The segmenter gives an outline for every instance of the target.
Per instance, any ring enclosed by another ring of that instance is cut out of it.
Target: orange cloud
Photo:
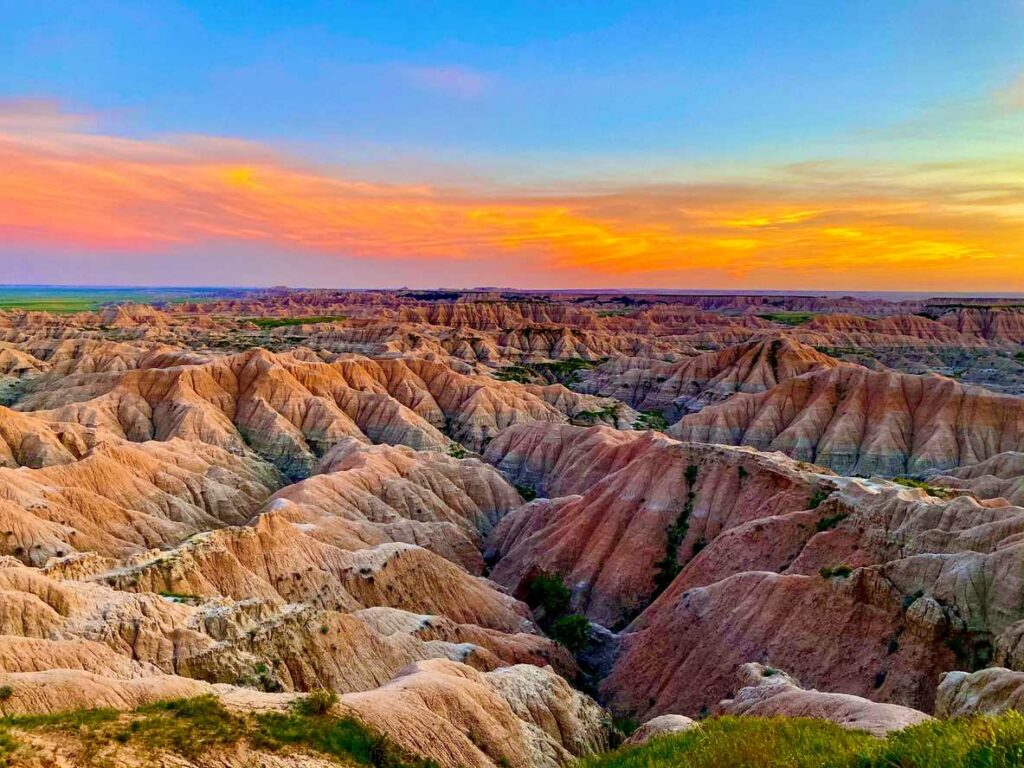
[[[469,194],[453,189],[369,183],[308,170],[258,145],[222,140],[139,141],[83,132],[80,124],[47,117],[44,125],[4,120],[0,111],[0,237],[5,242],[140,254],[223,240],[348,257],[443,262],[505,263],[514,256],[531,275],[550,275],[581,284],[726,287],[915,288],[958,290],[1024,290],[1024,167],[1005,162],[997,171],[962,165],[863,171],[827,166],[788,171],[765,183],[682,185],[626,189],[604,194]]]

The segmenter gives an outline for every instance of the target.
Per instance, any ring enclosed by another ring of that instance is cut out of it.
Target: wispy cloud
[[[492,84],[490,78],[482,72],[464,66],[414,66],[400,65],[395,70],[402,79],[418,88],[464,99],[476,98],[484,94]]]
[[[469,192],[454,187],[376,183],[313,170],[265,146],[227,139],[136,140],[84,131],[82,122],[30,106],[21,117],[9,104],[0,117],[0,241],[11,247],[59,247],[86,252],[154,253],[227,241],[263,250],[422,264],[425,273],[455,275],[464,268],[478,275],[505,273],[511,258],[535,284],[556,273],[563,282],[666,286],[823,287],[872,288],[927,287],[966,290],[1024,290],[1024,160],[1013,161],[867,168],[838,162],[807,163],[777,170],[755,183],[708,183],[516,193],[498,188]]]
[[[10,131],[48,133],[58,131],[88,130],[96,125],[96,119],[90,115],[76,114],[67,110],[59,101],[45,98],[22,98],[18,99],[0,99],[0,131]]]

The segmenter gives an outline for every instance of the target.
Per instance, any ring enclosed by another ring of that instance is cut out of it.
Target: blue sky
[[[396,153],[455,163],[465,159],[500,168],[530,158],[554,176],[587,174],[587,163],[650,155],[686,164],[716,161],[755,163],[790,157],[810,145],[832,145],[838,155],[870,146],[870,131],[928,117],[928,111],[973,101],[1009,83],[1024,66],[1024,3],[1007,0],[977,2],[511,2],[443,3],[387,2],[3,3],[0,49],[8,52],[0,72],[0,95],[43,95],[95,113],[127,135],[198,133],[266,140],[346,163]],[[415,75],[427,68],[465,74],[464,88]]]
[[[523,254],[530,284],[701,283],[709,287],[834,285],[832,238],[862,238],[838,254],[875,286],[895,264],[908,275],[939,258],[951,260],[926,273],[940,285],[961,285],[965,274],[994,287],[1024,264],[1024,0],[793,2],[65,2],[0,0],[0,139],[8,151],[0,172],[20,181],[0,185],[1,257],[28,279],[65,271],[69,252],[105,266],[101,280],[166,273],[168,265],[189,264],[178,283],[220,279],[226,265],[250,258],[268,280],[288,277],[288,264],[305,259],[317,281],[330,284],[343,266],[360,281],[437,282],[417,259],[443,242],[459,255],[450,279],[508,280],[504,249]],[[216,221],[193,207],[168,162],[188,164],[193,195],[221,208]],[[414,223],[400,238],[380,232],[397,210]],[[293,219],[317,230],[316,245],[286,226]],[[427,212],[417,200],[423,191],[440,204]],[[800,271],[775,274],[781,257]],[[330,209],[342,218],[310,220]],[[373,221],[354,235],[352,221]],[[367,193],[392,206],[367,203]]]

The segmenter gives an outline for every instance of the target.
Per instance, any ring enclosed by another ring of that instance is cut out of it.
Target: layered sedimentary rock
[[[600,708],[547,669],[520,665],[482,673],[452,662],[431,661],[415,665],[383,687],[364,693],[343,697],[342,704],[353,709],[364,722],[388,734],[400,745],[446,766],[468,766],[490,768],[498,764],[524,767],[565,765],[575,758],[608,748],[607,719]]]
[[[747,445],[766,451],[780,450],[795,458],[821,464],[842,473],[895,475],[975,463],[1005,451],[1024,449],[1024,398],[998,395],[935,375],[918,376],[874,371],[853,364],[794,377],[765,392],[750,395],[740,394],[723,403],[684,417],[668,431],[681,440]]]
[[[640,410],[657,410],[673,421],[686,412],[698,410],[706,404],[726,399],[737,393],[757,393],[770,389],[783,381],[808,372],[835,367],[838,362],[810,347],[783,337],[737,345],[670,363],[647,359],[621,358],[609,361],[588,376],[580,391],[615,397]]]
[[[994,715],[1010,710],[1024,711],[1024,672],[1011,670],[1003,667],[994,667],[974,672],[953,671],[944,675],[939,685],[936,706],[936,715],[941,718],[962,717],[972,715]]]
[[[758,717],[805,717],[830,720],[846,728],[865,731],[880,736],[931,720],[930,716],[920,711],[896,705],[879,703],[855,696],[804,689],[785,672],[759,664],[751,663],[742,666],[738,672],[740,689],[734,697],[720,702],[716,708],[717,713]]]
[[[1015,391],[1021,337],[1013,302],[603,293],[272,291],[233,291],[204,303],[108,306],[89,313],[0,312],[0,416],[0,596],[0,680],[5,714],[101,705],[123,709],[165,698],[209,693],[239,711],[282,710],[301,693],[326,686],[341,695],[336,714],[351,714],[441,766],[557,766],[606,747],[609,715],[571,685],[593,685],[616,714],[651,720],[645,733],[690,727],[701,712],[824,717],[877,733],[939,715],[1019,707],[1024,653],[1024,544],[1022,402],[927,373],[940,371]],[[593,621],[590,646],[577,659],[538,629],[554,619],[521,603],[541,571],[565,580],[571,606]],[[245,760],[293,768],[292,756],[240,747],[207,755],[212,763]],[[23,734],[60,765],[83,754],[71,738],[56,746],[38,734]],[[682,419],[668,435],[632,429],[660,420],[633,408]],[[835,475],[844,473],[916,476],[894,482]]]
[[[980,498],[990,499],[1003,498],[1018,506],[1024,506],[1024,452],[1011,451],[997,454],[979,463],[957,468],[928,477],[928,482],[953,489],[962,489]]]
[[[700,726],[698,722],[685,716],[668,714],[655,717],[644,723],[625,740],[624,744],[630,746],[643,744],[655,738],[681,733]]]
[[[481,541],[505,513],[523,503],[516,490],[491,467],[476,459],[459,460],[440,453],[418,452],[405,447],[369,446],[350,438],[335,445],[321,461],[314,476],[280,490],[264,507],[294,522],[308,535],[350,550],[391,542],[404,542],[422,546],[458,563],[473,573],[482,573]]]
[[[125,566],[102,576],[112,586],[129,591],[229,597],[235,600],[264,599],[278,605],[301,603],[348,612],[371,606],[389,606],[418,613],[441,614],[461,623],[471,623],[508,632],[529,631],[532,625],[527,607],[429,550],[406,544],[387,544],[351,551],[318,541],[285,518],[272,512],[263,514],[253,527],[230,528],[194,536],[172,550],[150,552],[130,559]]]
[[[203,442],[240,453],[249,447],[278,465],[290,477],[308,476],[320,455],[344,437],[375,443],[402,444],[421,449],[445,450],[451,437],[471,448],[480,448],[505,426],[528,421],[562,422],[581,413],[602,415],[609,402],[573,393],[561,386],[523,385],[457,374],[444,364],[421,360],[375,360],[349,357],[327,365],[309,351],[276,356],[263,350],[200,361],[186,355],[162,355],[153,366],[116,374],[72,375],[53,386],[37,390],[17,404],[20,410],[34,410],[51,420],[93,424],[132,441],[167,440],[176,437]],[[606,418],[629,420],[628,412],[618,417],[613,409]]]
[[[510,765],[520,768],[553,768],[607,748],[609,728],[603,710],[551,671],[527,665],[516,665],[485,673],[452,661],[421,661],[374,691],[343,695],[335,709],[335,714],[352,716],[414,754],[425,756],[445,768],[493,768]],[[250,711],[283,710],[294,697],[286,694],[258,694],[225,685],[212,685],[175,676],[156,676],[134,680],[117,680],[83,672],[57,671],[32,675],[0,675],[12,691],[3,708],[11,713],[60,711],[68,706],[99,706],[125,710],[158,700],[203,695],[214,695],[231,710]],[[238,745],[213,746],[208,756],[232,765],[257,761],[261,765],[289,768],[336,764],[305,753],[264,753],[259,746]],[[59,751],[43,736],[28,735],[29,744],[35,754],[50,755],[57,765],[69,765],[80,746],[66,736]],[[176,765],[210,765],[205,758],[186,758],[147,751],[146,760],[169,759]],[[117,754],[119,764],[132,764],[132,746]]]
[[[586,430],[568,426],[542,429],[527,425],[506,431],[488,450],[487,456],[516,482],[533,484],[543,493],[562,497],[536,501],[507,515],[491,536],[492,556],[499,559],[490,577],[516,591],[542,570],[561,574],[572,588],[574,607],[601,624],[616,626],[638,614],[693,556],[723,531],[756,520],[807,508],[822,480],[785,459],[763,457],[748,450],[680,443],[653,432],[623,435],[601,427]]]
[[[792,333],[803,342],[817,346],[848,348],[905,347],[947,347],[968,348],[988,345],[989,341],[983,335],[969,331],[961,332],[948,324],[915,314],[903,314],[880,318],[873,318],[842,314],[819,315],[800,326]]]
[[[242,457],[212,446],[178,440],[135,444],[116,439],[100,443],[87,452],[78,441],[79,431],[71,426],[57,433],[39,430],[37,436],[57,435],[64,441],[51,443],[49,452],[33,448],[35,458],[45,457],[51,465],[36,469],[0,469],[0,552],[40,566],[51,557],[90,551],[112,556],[122,556],[160,546],[168,546],[201,531],[244,522],[281,482],[280,474],[259,459]],[[65,443],[71,447],[60,452],[55,446]],[[81,455],[77,462],[65,463],[75,457],[73,451]]]
[[[661,596],[628,627],[612,673],[602,684],[616,707],[645,714],[697,711],[728,690],[732,668],[756,660],[788,669],[815,687],[928,710],[933,706],[935,676],[951,668],[985,665],[994,652],[1016,659],[1021,623],[1023,509],[963,497],[945,499],[887,484],[837,479],[839,490],[813,510],[774,516],[740,525],[715,537],[681,572]]]

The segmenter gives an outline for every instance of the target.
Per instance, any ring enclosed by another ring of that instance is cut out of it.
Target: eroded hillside
[[[1020,308],[1008,301],[907,301],[801,296],[691,296],[582,293],[273,291],[155,306],[128,303],[80,313],[0,312],[0,703],[16,760],[69,765],[96,757],[141,765],[154,754],[187,765],[257,759],[284,766],[334,759],[307,743],[289,745],[267,732],[258,712],[298,718],[293,704],[311,692],[334,691],[333,717],[353,719],[404,757],[450,766],[559,766],[606,750],[621,739],[612,716],[652,721],[642,734],[690,728],[701,715],[807,715],[881,733],[948,714],[1015,707],[1024,669],[1024,460],[1024,339]],[[119,733],[148,728],[174,708],[207,714],[234,731],[205,757]],[[25,717],[95,707],[99,752]]]

